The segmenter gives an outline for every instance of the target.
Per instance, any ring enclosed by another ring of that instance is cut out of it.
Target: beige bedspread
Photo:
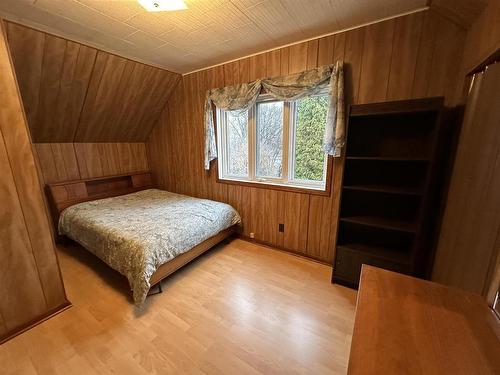
[[[226,204],[209,200],[199,199],[155,189],[150,189],[126,195],[77,204],[64,210],[61,214],[59,222],[59,233],[65,235],[79,243],[105,262],[111,267],[127,277],[133,292],[134,302],[138,305],[144,301],[150,288],[150,278],[160,265],[165,263],[225,229],[241,221],[240,216],[232,207]]]

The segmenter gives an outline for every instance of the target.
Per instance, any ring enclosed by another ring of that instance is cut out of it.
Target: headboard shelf
[[[47,186],[58,186],[70,184],[74,183],[89,182],[94,182],[94,181],[98,182],[105,183],[110,180],[122,177],[126,177],[133,178],[133,176],[147,176],[151,177],[151,172],[146,170],[144,171],[140,171],[120,174],[116,174],[98,177],[89,178],[83,179],[70,180],[58,182],[47,184]]]
[[[153,187],[152,176],[149,171],[138,172],[95,178],[76,180],[48,184],[46,188],[54,224],[57,228],[60,213],[66,208],[72,205],[84,202],[127,194]]]

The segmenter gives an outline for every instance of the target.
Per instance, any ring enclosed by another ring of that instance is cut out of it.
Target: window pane
[[[283,134],[283,114],[284,102],[263,102],[257,104],[257,175],[261,177],[281,177],[282,172]]]
[[[294,179],[302,180],[323,181],[325,153],[322,149],[322,144],[326,122],[328,103],[328,95],[308,97],[297,101],[296,108],[295,143],[294,158]]]
[[[235,176],[248,176],[248,117],[247,112],[242,113],[239,111],[226,111],[227,129],[227,155],[228,159],[227,164],[228,170],[228,174]]]

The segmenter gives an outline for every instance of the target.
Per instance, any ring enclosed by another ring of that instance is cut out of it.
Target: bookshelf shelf
[[[437,151],[440,138],[443,98],[426,99],[350,106],[344,171],[342,186],[335,259],[333,266],[332,281],[357,288],[361,266],[365,263],[400,272],[423,277],[430,258],[428,242],[433,226],[429,224],[433,212],[430,208],[437,189],[434,184],[439,155]]]

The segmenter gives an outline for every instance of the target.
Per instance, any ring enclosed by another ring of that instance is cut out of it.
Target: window
[[[279,101],[265,94],[260,95],[255,105],[247,111],[217,111],[217,130],[219,150],[219,179],[299,187],[325,191],[326,186],[327,158],[322,148],[322,143],[326,122],[329,98],[326,92],[291,102]]]
[[[230,176],[244,176],[248,175],[248,119],[246,114],[240,115],[230,112],[225,112],[226,134],[227,153],[226,153],[228,162],[227,175]]]

